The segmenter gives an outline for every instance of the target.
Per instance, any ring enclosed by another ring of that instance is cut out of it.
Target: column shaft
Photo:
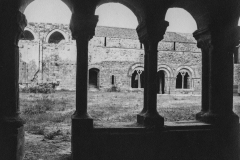
[[[148,113],[155,113],[157,108],[157,76],[158,58],[158,54],[157,47],[158,43],[157,42],[155,43],[151,43],[150,47],[149,48],[148,66],[148,80],[147,78],[148,89],[147,94],[148,92],[148,105],[147,103],[148,109]]]
[[[76,39],[77,47],[77,52],[76,79],[76,113],[78,116],[87,118],[89,116],[87,112],[87,108],[88,92],[88,38],[86,37],[80,37]]]
[[[207,112],[209,108],[209,53],[204,50],[202,50],[202,100],[201,105],[202,103],[202,107],[201,111],[203,112]]]
[[[219,44],[214,46],[210,51],[210,83],[209,87],[210,91],[209,90],[210,104],[210,112],[214,114],[225,114],[232,113],[233,99],[233,56],[226,50],[227,49],[222,47],[221,43]]]
[[[149,61],[148,63],[149,53],[147,51],[149,47],[147,43],[144,43],[144,49],[145,53],[144,58],[144,82],[145,80],[144,85],[144,98],[143,96],[144,100],[143,109],[141,113],[145,113],[147,111],[147,107],[148,103],[147,104],[148,97],[147,99],[148,95],[147,93],[148,91],[148,71]]]

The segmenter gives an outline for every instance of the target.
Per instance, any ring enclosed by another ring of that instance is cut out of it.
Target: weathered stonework
[[[26,29],[32,33],[35,39],[33,40],[22,40],[19,42],[20,52],[22,56],[20,66],[20,83],[30,83],[33,78],[35,73],[39,70],[37,77],[37,82],[53,82],[60,81],[59,89],[66,89],[75,90],[76,78],[76,42],[72,38],[68,25],[58,24],[45,24],[29,23]],[[134,67],[143,67],[144,63],[144,46],[139,42],[136,30],[130,29],[103,27],[96,27],[95,36],[89,41],[89,68],[95,68],[99,70],[98,82],[97,87],[102,90],[107,90],[113,86],[111,77],[114,76],[114,86],[117,86],[121,91],[135,89],[131,87],[132,79],[131,77],[134,72]],[[165,33],[163,41],[159,42],[158,48],[159,52],[158,57],[158,61],[159,71],[165,71],[165,85],[167,93],[184,94],[200,94],[201,90],[201,50],[197,48],[195,39],[193,38],[191,34],[177,33]],[[176,83],[177,75],[182,70],[186,70],[189,75],[189,88],[176,89]],[[48,43],[48,39],[55,31],[63,34],[64,39],[57,43]],[[235,64],[234,75],[234,85],[238,84],[239,78],[239,66]],[[44,73],[42,79],[42,68],[41,64],[42,60],[42,52],[44,65],[43,67]],[[40,68],[39,65],[39,52],[40,54]],[[28,67],[28,73],[26,73],[26,68]]]

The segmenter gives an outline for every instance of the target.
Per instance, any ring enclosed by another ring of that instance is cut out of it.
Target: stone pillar
[[[140,41],[140,42],[144,44],[145,52],[145,63],[144,67],[146,78],[145,77],[144,96],[144,112],[141,112],[138,116],[138,123],[142,124],[146,126],[150,126],[163,127],[164,123],[164,119],[158,114],[157,109],[157,79],[158,57],[158,42],[163,39],[163,36],[169,23],[165,21],[160,22],[156,23],[150,21],[146,22],[144,21],[138,26],[137,31]]]
[[[1,12],[0,19],[2,21],[0,24],[0,54],[0,103],[0,143],[0,159],[19,160],[23,159],[24,155],[24,130],[23,126],[24,122],[19,116],[19,83],[18,85],[19,77],[19,52],[18,43],[19,39],[22,34],[27,23],[25,16],[20,12],[19,12],[17,7],[11,6],[4,11],[6,12]]]
[[[225,27],[222,28],[218,26],[219,27],[211,27],[203,30],[195,31],[194,35],[198,42],[198,46],[202,49],[203,54],[202,63],[203,63],[202,68],[202,111],[196,115],[197,119],[209,123],[222,125],[226,124],[231,125],[233,122],[238,123],[238,118],[233,112],[233,55],[234,47],[238,44],[234,42],[238,40],[236,40],[236,29]]]
[[[76,110],[72,117],[72,131],[75,127],[83,127],[80,129],[88,129],[93,128],[93,120],[87,112],[88,88],[88,43],[90,39],[94,36],[95,32],[95,28],[98,21],[98,17],[93,15],[92,16],[88,16],[79,14],[72,14],[70,25],[70,30],[72,31],[72,35],[73,39],[76,39],[77,49],[77,56],[76,77]]]
[[[201,48],[202,54],[202,89],[201,96],[202,94],[201,107],[202,107],[200,112],[196,114],[196,119],[199,120],[200,120],[203,115],[204,114],[208,112],[209,108],[209,70],[209,53],[211,38],[209,31],[206,29],[202,30],[198,30],[193,33],[194,38],[196,39],[198,43],[197,44],[198,48]]]
[[[137,122],[141,124],[143,124],[143,119],[145,118],[142,116],[146,113],[147,109],[147,93],[148,87],[147,89],[148,75],[147,77],[148,73],[148,52],[147,54],[148,45],[147,43],[143,43],[144,47],[145,54],[144,55],[144,93],[143,91],[144,95],[143,96],[144,100],[143,100],[144,102],[142,111],[137,115]]]

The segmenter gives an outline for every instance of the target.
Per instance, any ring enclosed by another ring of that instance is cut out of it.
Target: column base
[[[144,115],[140,113],[141,114],[137,114],[137,123],[143,125],[144,123]]]
[[[15,118],[16,117],[13,117],[9,118],[4,118],[0,119],[0,159],[7,160],[22,160],[24,157],[24,145],[25,141],[24,132],[24,122],[19,117]]]
[[[228,114],[226,115],[216,114],[209,112],[203,113],[205,112],[198,112],[200,113],[196,114],[196,119],[203,122],[208,123],[219,126],[237,126],[239,123],[239,117],[234,113]]]
[[[90,116],[90,115],[87,114],[83,115],[79,116],[81,115],[74,115],[76,114],[72,115],[71,120],[72,118],[72,134],[78,134],[80,132],[84,132],[88,131],[87,132],[93,129],[93,120]]]
[[[164,118],[161,116],[156,112],[157,113],[152,113],[138,114],[137,117],[137,123],[141,124],[147,127],[151,127],[162,128],[164,125]]]
[[[196,120],[197,120],[201,121],[202,117],[206,112],[202,111],[196,114]]]

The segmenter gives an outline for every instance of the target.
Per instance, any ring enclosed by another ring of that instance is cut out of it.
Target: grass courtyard
[[[47,94],[20,93],[20,103],[21,117],[26,121],[25,128],[26,133],[25,156],[25,160],[34,160],[38,159],[47,160],[66,160],[70,159],[70,153],[71,117],[75,109],[75,92],[55,92],[57,93]],[[122,122],[136,122],[136,115],[140,112],[143,107],[143,92],[138,92],[127,93],[119,92],[89,92],[88,107],[88,112],[94,120],[95,127],[102,127],[101,124],[116,124]],[[199,96],[182,96],[162,95],[158,95],[157,106],[158,111],[165,119],[165,121],[170,121],[195,120],[195,114],[200,111],[201,97]],[[233,97],[234,101],[234,110],[240,117],[240,97]]]

